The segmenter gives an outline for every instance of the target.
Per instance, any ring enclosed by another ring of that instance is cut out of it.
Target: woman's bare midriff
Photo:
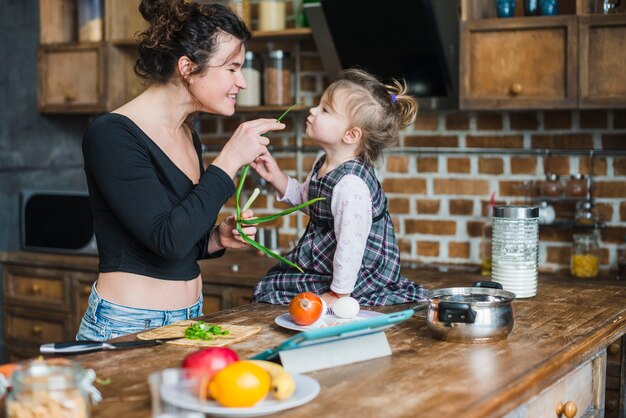
[[[123,272],[113,272],[109,273],[100,273],[96,287],[101,297],[108,301],[125,306],[144,309],[167,310],[174,310],[188,307],[196,303],[202,291],[202,281],[200,276],[192,280],[186,281],[178,281],[157,279],[146,276]]]

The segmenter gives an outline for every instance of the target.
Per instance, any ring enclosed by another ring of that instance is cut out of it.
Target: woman
[[[213,225],[221,208],[235,190],[233,180],[239,168],[267,152],[268,139],[261,135],[269,131],[284,129],[284,125],[268,118],[255,120],[241,124],[219,154],[205,170],[202,163],[201,144],[189,121],[199,112],[233,115],[238,91],[247,87],[241,73],[245,50],[244,43],[251,36],[245,24],[226,7],[216,4],[201,4],[179,0],[143,0],[139,10],[150,25],[140,36],[139,55],[134,71],[152,83],[141,95],[111,113],[100,116],[88,128],[83,141],[85,168],[100,258],[98,279],[91,292],[89,303],[77,336],[78,340],[104,340],[202,315],[202,281],[197,259],[221,256],[225,248],[239,248],[246,245],[235,230],[235,220],[231,216],[217,226]],[[250,227],[243,231],[252,237],[257,229]],[[243,217],[252,217],[249,210]]]

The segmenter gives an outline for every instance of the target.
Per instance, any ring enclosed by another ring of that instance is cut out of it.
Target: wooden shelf
[[[278,31],[252,31],[252,41],[287,40],[296,40],[310,38],[312,39],[312,32],[310,28],[292,28]]]

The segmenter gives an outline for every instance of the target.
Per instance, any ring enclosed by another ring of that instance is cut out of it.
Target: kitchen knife
[[[76,354],[92,352],[102,350],[113,350],[152,346],[160,344],[170,340],[182,339],[184,337],[173,337],[171,338],[164,338],[149,340],[141,340],[122,342],[79,341],[70,341],[44,344],[40,346],[40,352],[43,354]]]

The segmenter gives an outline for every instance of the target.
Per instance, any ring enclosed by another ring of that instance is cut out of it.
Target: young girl
[[[251,166],[278,191],[281,200],[295,206],[315,197],[326,197],[307,208],[310,219],[304,234],[295,248],[285,257],[300,266],[304,274],[283,263],[274,266],[256,286],[253,301],[287,305],[299,292],[311,291],[322,296],[330,307],[338,297],[351,296],[362,305],[386,305],[418,301],[424,298],[423,288],[400,275],[400,258],[391,218],[387,208],[387,199],[376,176],[373,164],[381,158],[383,150],[396,143],[398,131],[410,125],[416,118],[417,104],[414,98],[406,94],[406,86],[394,80],[393,85],[385,85],[363,70],[351,69],[342,72],[323,94],[319,106],[311,109],[306,124],[306,134],[323,149],[324,155],[319,158],[303,184],[284,174],[270,155],[266,154],[256,159]]]

